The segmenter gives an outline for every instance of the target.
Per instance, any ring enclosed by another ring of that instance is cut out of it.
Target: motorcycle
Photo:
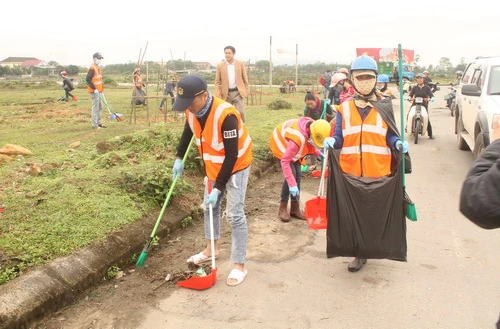
[[[437,85],[440,83],[436,82],[435,83],[433,82],[428,82],[428,84],[431,89],[432,93],[434,93],[439,90],[440,90],[440,87]]]
[[[451,92],[447,95],[445,95],[445,99],[447,103],[447,105],[445,105],[449,108],[452,117],[454,116],[454,112],[456,101],[456,93],[457,93],[456,89],[452,86],[451,88],[450,86]]]
[[[427,132],[428,120],[428,113],[426,108],[423,104],[424,98],[420,97],[416,97],[412,106],[407,116],[407,120],[405,130],[405,132],[414,137],[414,143],[418,145],[418,139],[420,135],[424,137]],[[408,125],[410,125],[410,129],[408,129]]]

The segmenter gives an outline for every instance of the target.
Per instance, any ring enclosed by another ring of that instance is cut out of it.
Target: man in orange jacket
[[[252,141],[240,114],[234,106],[215,96],[208,91],[206,82],[200,75],[187,75],[179,80],[177,87],[177,95],[173,107],[174,111],[185,111],[186,121],[177,150],[173,171],[174,178],[181,175],[183,170],[182,158],[189,146],[193,133],[200,153],[208,180],[207,185],[214,187],[205,192],[204,230],[207,243],[203,251],[190,257],[187,262],[197,264],[210,260],[213,252],[216,258],[219,252],[221,201],[225,193],[227,197],[225,213],[232,229],[232,238],[231,259],[234,265],[227,279],[227,285],[232,286],[240,284],[248,274],[245,266],[248,230],[244,207],[246,192],[252,159]],[[209,216],[208,206],[213,206],[214,242],[214,251],[211,247]]]

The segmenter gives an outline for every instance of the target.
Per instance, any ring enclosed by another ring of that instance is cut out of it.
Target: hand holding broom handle
[[[324,176],[326,171],[328,154],[328,148],[326,148],[326,150],[324,152],[324,156],[322,164],[323,165],[322,168],[320,181],[320,185],[318,191],[318,197],[321,197],[324,192],[324,185],[325,180]]]
[[[136,263],[136,266],[144,266],[148,253],[151,248],[152,243],[162,218],[167,205],[169,201],[171,196],[177,180],[179,176],[175,176],[170,187],[163,205],[157,220],[150,236],[150,238],[143,249],[143,250]],[[195,137],[193,135],[186,151],[182,160],[183,165],[184,164],[190,151],[192,145]]]
[[[216,269],[215,268],[215,245],[214,238],[213,217],[213,207],[211,203],[209,203],[209,209],[210,229],[210,233],[211,253],[211,262],[212,270]],[[210,194],[212,190],[212,181],[209,179],[207,179],[207,190],[208,194]]]

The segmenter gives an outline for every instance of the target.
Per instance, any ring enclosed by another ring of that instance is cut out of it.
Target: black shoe
[[[108,128],[102,124],[100,124],[99,123],[98,128]]]
[[[430,138],[428,139],[432,139],[431,140],[436,138],[432,135],[428,137]]]
[[[360,270],[367,261],[366,259],[356,258],[348,264],[348,270],[351,272],[356,272]]]

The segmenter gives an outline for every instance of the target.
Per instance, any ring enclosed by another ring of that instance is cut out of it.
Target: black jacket
[[[496,140],[487,147],[484,151],[473,163],[466,177],[462,187],[460,198],[460,211],[470,220],[479,226],[485,229],[489,229],[500,228],[500,140]]]

